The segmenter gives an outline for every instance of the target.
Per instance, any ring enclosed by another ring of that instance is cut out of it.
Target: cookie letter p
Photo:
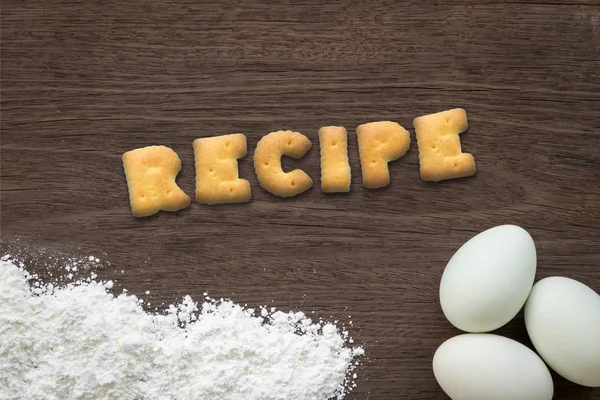
[[[474,157],[468,153],[462,153],[459,134],[465,131],[468,127],[467,117],[464,109],[458,108],[416,118],[413,123],[415,128],[419,152],[420,170],[421,179],[425,181],[437,181],[474,175],[476,170]]]
[[[305,136],[300,133],[291,131],[278,131],[270,133],[262,138],[257,145],[254,156],[254,165],[258,180],[261,186],[266,190],[280,197],[293,197],[309,189],[313,183],[312,179],[302,170],[296,169],[287,173],[282,170],[281,161],[282,154],[294,158],[302,158],[312,145],[311,141]]]
[[[122,159],[129,191],[130,202],[132,213],[135,217],[143,217],[152,215],[161,210],[173,212],[187,207],[190,203],[190,197],[181,190],[174,180],[181,169],[181,162],[177,154],[170,148],[163,146],[149,146],[124,153]]]
[[[362,170],[363,184],[366,188],[374,189],[387,186],[390,182],[388,163],[401,157],[407,152],[410,146],[410,133],[397,123],[389,121],[381,121],[361,125],[356,128]]]

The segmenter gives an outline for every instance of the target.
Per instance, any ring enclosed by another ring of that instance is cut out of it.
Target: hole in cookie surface
[[[338,143],[334,141],[333,143],[332,141],[332,146],[336,146],[337,144]]]
[[[295,186],[295,182],[293,180],[291,183],[292,186]]]

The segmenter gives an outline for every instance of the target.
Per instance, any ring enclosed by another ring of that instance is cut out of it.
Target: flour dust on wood
[[[141,300],[126,293],[116,296],[110,293],[112,282],[98,282],[93,278],[60,285],[44,284],[26,271],[25,266],[5,256],[0,262],[0,400],[77,399],[159,400],[311,400],[342,399],[354,385],[357,357],[365,353],[361,347],[350,348],[348,333],[329,323],[312,321],[300,312],[269,312],[265,307],[256,312],[227,300],[216,301],[208,298],[197,304],[187,295],[180,304],[170,306],[165,314],[150,314],[141,307]]]

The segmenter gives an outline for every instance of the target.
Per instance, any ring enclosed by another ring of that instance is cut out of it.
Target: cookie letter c
[[[312,179],[302,170],[296,169],[287,173],[282,170],[281,161],[282,154],[297,159],[302,158],[312,145],[311,141],[305,136],[300,133],[287,130],[289,131],[279,131],[270,133],[262,138],[257,145],[254,156],[254,165],[257,177],[260,184],[264,189],[275,195],[282,197],[293,197],[309,189],[313,183]]]

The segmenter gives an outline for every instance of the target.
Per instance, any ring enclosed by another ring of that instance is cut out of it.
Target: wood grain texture
[[[478,232],[497,224],[512,223],[528,228],[538,247],[538,279],[552,274],[573,277],[600,291],[600,5],[597,0],[525,1],[262,1],[246,0],[210,2],[195,0],[138,1],[3,0],[1,23],[1,223],[2,253],[19,252],[32,260],[31,268],[44,272],[46,262],[38,254],[99,255],[104,265],[99,271],[100,278],[118,279],[120,285],[157,303],[176,301],[182,294],[224,296],[249,305],[272,304],[282,309],[301,309],[329,319],[353,320],[352,334],[368,351],[355,391],[347,399],[447,399],[432,377],[431,360],[436,347],[458,332],[445,319],[438,304],[438,284],[445,264],[461,244]],[[240,176],[251,181],[253,201],[247,204],[208,207],[193,203],[186,211],[138,220],[131,216],[120,154],[135,148],[159,143],[175,149],[184,164],[177,182],[190,196],[194,193],[193,139],[236,132],[247,134],[249,155],[240,161]],[[420,181],[413,117],[456,107],[466,108],[471,128],[461,136],[464,150],[475,155],[478,171],[476,177],[433,184]],[[280,200],[258,187],[251,158],[261,136],[278,129],[293,129],[310,137],[314,146],[302,160],[285,160],[287,167],[302,166],[316,182],[313,188],[295,199]],[[387,189],[370,191],[362,187],[355,126],[377,120],[395,120],[411,131],[412,145],[407,155],[390,165],[392,183]],[[327,124],[347,127],[353,187],[348,195],[327,195],[321,192],[317,130]],[[599,390],[582,388],[555,377],[556,400],[599,399]],[[500,332],[528,343],[522,315]]]

